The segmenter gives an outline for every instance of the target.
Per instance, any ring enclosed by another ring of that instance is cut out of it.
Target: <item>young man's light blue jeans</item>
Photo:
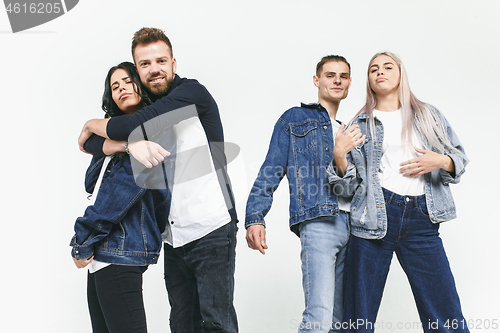
[[[300,226],[301,254],[305,307],[301,324],[299,328],[299,333],[339,332],[342,319],[342,308],[343,298],[342,287],[345,247],[349,238],[348,213],[340,211],[338,216],[332,217],[321,217],[310,221],[302,222]]]

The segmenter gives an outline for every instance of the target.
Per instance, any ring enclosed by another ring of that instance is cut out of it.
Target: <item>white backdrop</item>
[[[351,63],[353,81],[349,96],[341,105],[338,118],[348,121],[364,103],[366,67],[370,58],[376,52],[387,50],[400,55],[407,68],[412,89],[419,98],[436,106],[446,115],[465,146],[471,162],[461,184],[453,187],[459,218],[441,225],[441,232],[455,277],[466,318],[472,321],[475,332],[488,332],[493,320],[500,321],[498,274],[499,228],[496,207],[499,201],[497,167],[500,76],[500,4],[499,0],[337,1],[222,1],[82,0],[73,10],[55,20],[24,32],[12,34],[5,11],[0,10],[1,117],[4,128],[0,135],[2,188],[0,248],[3,256],[0,328],[1,332],[90,332],[90,322],[86,307],[86,272],[75,268],[70,256],[69,243],[75,218],[82,213],[87,204],[83,187],[83,177],[90,158],[78,150],[77,139],[83,124],[88,119],[102,117],[100,103],[105,75],[110,67],[124,60],[131,60],[130,42],[134,32],[144,26],[163,28],[171,39],[178,66],[178,75],[197,79],[209,89],[219,105],[225,130],[226,141],[237,143],[242,149],[240,164],[234,168],[240,223],[238,238],[235,301],[242,333],[294,332],[303,308],[298,238],[288,230],[288,192],[286,182],[277,190],[275,203],[267,218],[269,250],[265,256],[247,248],[243,225],[246,196],[266,153],[273,125],[283,111],[302,102],[316,102],[317,91],[312,82],[316,62],[326,54],[343,54]],[[379,316],[380,332],[419,332],[411,327],[418,317],[406,277],[394,259]],[[145,273],[144,291],[150,332],[168,332],[168,302],[163,282],[163,265],[161,261]]]

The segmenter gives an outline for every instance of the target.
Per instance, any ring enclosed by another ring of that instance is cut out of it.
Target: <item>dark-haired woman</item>
[[[71,241],[73,261],[78,268],[89,266],[87,294],[93,332],[126,333],[142,333],[147,332],[142,290],[142,275],[149,265],[157,262],[162,244],[161,233],[165,227],[161,221],[167,221],[169,196],[167,190],[149,190],[136,185],[129,155],[125,153],[125,142],[107,141],[103,150],[109,145],[119,146],[123,152],[104,157],[94,156],[86,174],[85,183],[87,192],[92,193],[92,203],[87,208],[83,216],[77,219],[75,225],[75,234]],[[132,63],[124,62],[110,69],[106,78],[102,107],[108,117],[134,113],[149,102],[146,95],[141,93],[139,77]]]

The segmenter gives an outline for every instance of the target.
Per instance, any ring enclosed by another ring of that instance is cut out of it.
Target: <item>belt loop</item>
[[[395,194],[389,191],[384,189],[383,190],[383,194],[386,199],[387,203],[387,204],[391,204],[393,195]]]

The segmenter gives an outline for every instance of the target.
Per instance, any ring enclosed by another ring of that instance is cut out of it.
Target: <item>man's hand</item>
[[[81,132],[79,137],[78,140],[79,149],[83,152],[89,154],[91,154],[86,151],[85,151],[84,147],[83,147],[85,143],[90,137],[93,133],[89,131],[89,129],[84,126],[84,127]]]
[[[87,259],[84,259],[78,260],[74,258],[72,258],[77,268],[83,268],[87,266],[93,259],[93,256]]]
[[[247,243],[250,248],[256,250],[260,251],[263,254],[265,254],[265,250],[269,248],[268,247],[266,243],[266,238],[265,240],[266,234],[265,227],[262,225],[251,225],[251,226],[247,228],[246,237]]]
[[[344,131],[345,125],[343,122],[340,127],[335,136],[335,142],[334,151],[337,151],[339,155],[345,155],[359,144],[364,141],[366,135],[362,135],[361,131],[357,124],[353,124]]]
[[[400,164],[400,171],[404,176],[413,177],[417,177],[426,173],[431,172],[437,169],[441,168],[449,172],[454,172],[454,164],[451,158],[448,156],[436,153],[432,151],[418,148],[414,146],[415,152],[422,154],[422,155],[418,157],[404,162]]]
[[[92,119],[86,122],[82,130],[78,140],[79,149],[83,152],[87,153],[83,147],[85,143],[89,138],[94,133],[102,137],[107,138],[106,129],[107,124],[110,118],[105,119]]]
[[[347,161],[346,154],[366,139],[366,135],[362,135],[361,131],[357,124],[353,124],[344,131],[345,125],[346,124],[342,123],[335,136],[334,147],[333,152],[335,163],[335,165],[337,168],[339,176],[343,176],[346,171],[348,163]]]
[[[133,157],[147,168],[151,168],[157,165],[163,161],[165,157],[171,154],[158,144],[154,142],[142,140],[128,144],[128,148],[130,153]]]

